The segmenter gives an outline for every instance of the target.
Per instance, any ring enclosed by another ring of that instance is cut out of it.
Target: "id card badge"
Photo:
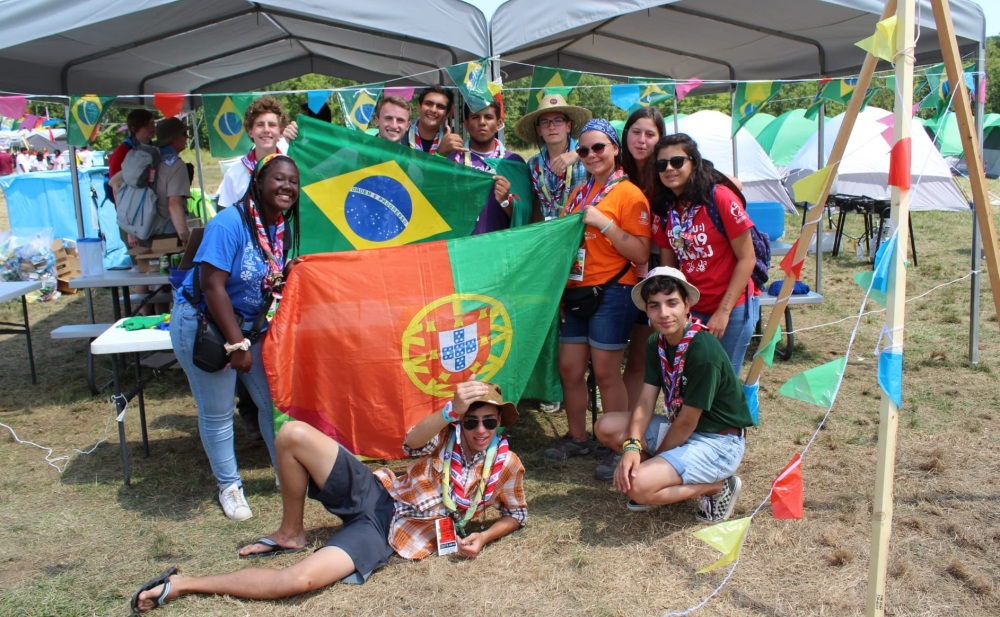
[[[655,444],[648,444],[653,452],[654,452],[659,448],[671,426],[671,422],[662,422],[658,428]]]
[[[455,531],[454,520],[450,517],[445,517],[436,520],[436,534],[437,538],[438,554],[443,556],[458,552],[457,539]]]
[[[586,250],[580,247],[576,258],[571,268],[568,280],[573,281],[582,281],[584,277],[585,267]]]

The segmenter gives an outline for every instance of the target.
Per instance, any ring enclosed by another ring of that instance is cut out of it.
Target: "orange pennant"
[[[783,271],[789,276],[794,276],[796,281],[801,280],[801,271],[805,261],[804,257],[796,263],[793,263],[799,242],[798,238],[786,254],[782,259],[780,265]]]
[[[176,116],[181,112],[183,108],[185,97],[184,93],[154,93],[154,106],[167,118]]]
[[[804,514],[804,502],[801,469],[801,456],[797,453],[791,461],[778,476],[772,485],[771,498],[771,505],[774,519],[802,519]]]
[[[909,190],[911,187],[911,138],[907,137],[896,142],[893,146],[891,152],[888,182],[889,186],[896,186],[903,190]]]

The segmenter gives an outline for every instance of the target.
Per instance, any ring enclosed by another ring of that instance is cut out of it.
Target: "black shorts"
[[[388,546],[388,535],[395,502],[372,472],[347,450],[341,447],[332,470],[322,490],[310,480],[307,496],[320,502],[330,512],[343,520],[343,528],[326,542],[325,546],[338,547],[350,556],[360,577],[364,580],[375,570],[384,565],[392,551]]]

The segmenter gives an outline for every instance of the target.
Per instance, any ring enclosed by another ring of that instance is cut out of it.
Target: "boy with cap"
[[[182,577],[174,567],[141,586],[132,597],[132,611],[148,611],[187,593],[222,594],[251,599],[276,599],[304,593],[338,582],[364,582],[371,572],[385,564],[392,551],[407,559],[419,560],[436,551],[475,559],[485,545],[522,527],[528,518],[523,489],[523,466],[498,430],[498,426],[510,427],[519,416],[513,403],[505,402],[497,385],[476,381],[459,383],[452,401],[411,428],[404,439],[403,450],[419,458],[400,477],[385,468],[373,472],[333,440],[304,422],[288,422],[280,429],[276,443],[283,510],[282,523],[276,532],[241,549],[241,559],[305,551],[307,547],[303,521],[304,498],[308,494],[345,522],[342,529],[322,547],[295,565],[279,570],[250,568],[218,576]],[[481,532],[468,532],[466,523],[489,506],[498,508],[501,516]]]
[[[605,413],[594,428],[599,440],[610,448],[623,454],[614,476],[614,486],[629,496],[628,510],[637,511],[701,496],[695,517],[702,522],[717,523],[731,518],[742,480],[734,474],[744,454],[746,428],[753,424],[741,386],[720,343],[699,320],[690,316],[690,307],[699,300],[700,293],[679,270],[666,266],[656,268],[632,290],[633,303],[646,312],[655,331],[647,343],[645,383],[632,413]],[[666,415],[653,415],[661,388],[664,393]]]

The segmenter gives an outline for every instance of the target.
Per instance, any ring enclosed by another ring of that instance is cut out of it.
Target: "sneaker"
[[[636,502],[631,499],[629,499],[626,506],[629,511],[634,512],[642,512],[656,507],[655,505],[647,504],[640,504]]]
[[[710,505],[706,510],[701,505],[695,515],[699,521],[714,524],[727,520],[732,516],[736,502],[742,487],[741,479],[737,476],[733,475],[723,481],[723,488],[718,494],[707,497]]]
[[[538,406],[538,410],[542,412],[550,414],[555,413],[561,410],[561,401],[541,401]]]
[[[614,475],[620,461],[622,455],[608,449],[606,454],[596,468],[594,475],[595,479],[599,481],[610,481],[614,479]]]
[[[227,517],[235,521],[243,521],[249,519],[253,516],[250,508],[245,498],[241,487],[236,482],[219,492],[219,499],[220,503]]]
[[[551,462],[563,461],[571,457],[576,457],[585,455],[590,453],[592,448],[592,443],[589,438],[579,441],[572,438],[567,434],[558,441],[553,447],[546,449],[543,453],[544,460]]]

